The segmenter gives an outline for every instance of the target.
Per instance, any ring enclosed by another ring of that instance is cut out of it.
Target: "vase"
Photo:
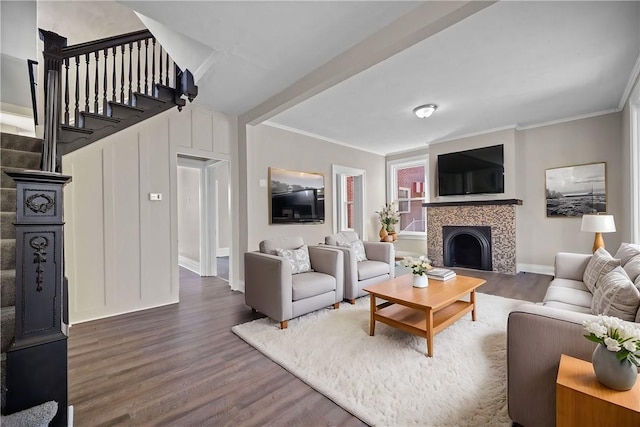
[[[609,388],[621,391],[630,390],[634,385],[638,376],[637,367],[627,360],[619,361],[616,356],[615,352],[607,350],[606,346],[599,344],[593,352],[592,362],[596,377],[600,383]]]
[[[396,240],[397,242],[397,233],[394,231],[390,231],[389,233],[388,231],[388,236],[391,237],[391,241],[395,242]]]
[[[412,279],[412,283],[413,287],[420,288],[424,288],[428,286],[428,279],[426,275],[419,275],[413,274]]]
[[[386,238],[388,235],[387,231],[384,224],[383,224],[380,230],[379,235],[381,240],[379,241],[386,241]]]

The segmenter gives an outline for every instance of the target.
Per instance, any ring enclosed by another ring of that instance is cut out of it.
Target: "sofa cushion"
[[[629,277],[631,281],[635,281],[640,275],[640,254],[639,254],[629,260],[624,264],[623,268]]]
[[[587,290],[582,290],[559,286],[550,286],[548,289],[544,298],[545,303],[552,301],[564,303],[587,308],[591,308],[593,295]]]
[[[597,285],[598,279],[611,271],[615,268],[621,265],[619,259],[615,259],[603,248],[598,248],[589,261],[583,276],[583,280],[587,288],[593,293]]]
[[[308,246],[304,245],[302,247],[295,249],[281,249],[279,248],[275,249],[277,256],[283,257],[289,262],[291,266],[291,270],[292,274],[298,274],[307,272],[312,271],[311,266],[308,250]]]
[[[296,249],[302,247],[304,244],[302,237],[294,236],[296,237],[287,236],[285,237],[278,237],[266,240],[261,241],[259,245],[259,251],[266,254],[277,255],[275,249],[279,248],[282,249]]]
[[[640,255],[640,245],[628,243],[622,243],[613,258],[620,259],[622,267],[630,260],[636,256]]]
[[[360,240],[358,234],[353,231],[346,230],[335,234],[325,237],[325,244],[335,246],[339,246],[342,244],[349,243]]]
[[[554,301],[550,301],[543,304],[545,307],[549,307],[561,309],[573,312],[591,314],[591,308],[583,307],[561,302]]]
[[[360,281],[390,273],[390,268],[389,264],[383,262],[367,260],[357,264],[358,271],[358,281]]]
[[[550,283],[550,287],[553,286],[568,288],[574,289],[582,291],[589,292],[588,288],[585,285],[583,281],[568,279],[556,278]]]
[[[327,274],[315,272],[306,272],[308,273],[298,274],[292,277],[292,297],[293,301],[297,301],[303,299],[323,294],[324,293],[336,290],[336,279],[332,276]]]
[[[640,305],[640,292],[629,278],[622,267],[616,267],[615,269],[600,278],[596,287],[594,294],[591,308],[593,314],[600,314],[617,317],[624,320],[630,321],[634,321]]]

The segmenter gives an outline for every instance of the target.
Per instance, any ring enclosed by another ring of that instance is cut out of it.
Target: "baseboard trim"
[[[178,255],[178,265],[189,270],[199,275],[200,275],[200,262],[195,261],[191,259],[181,255]]]
[[[219,257],[226,257],[230,256],[230,249],[229,247],[225,247],[223,248],[217,248],[216,251],[216,256]]]
[[[517,272],[526,272],[554,276],[554,266],[544,265],[529,264],[517,263]]]

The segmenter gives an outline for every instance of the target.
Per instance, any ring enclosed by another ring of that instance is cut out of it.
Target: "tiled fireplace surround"
[[[469,202],[427,203],[423,205],[427,207],[427,227],[428,257],[439,266],[443,266],[443,226],[491,226],[492,261],[493,271],[508,274],[516,274],[516,206],[523,203],[519,200],[511,200],[499,200],[488,202]]]

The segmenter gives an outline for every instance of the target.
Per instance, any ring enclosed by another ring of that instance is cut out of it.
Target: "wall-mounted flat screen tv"
[[[273,168],[269,168],[270,194],[270,224],[308,223],[315,224],[324,223],[325,216],[324,199],[324,176],[318,173],[300,172]]]
[[[504,193],[504,151],[503,144],[481,148],[438,155],[437,163],[439,196],[479,194]]]

